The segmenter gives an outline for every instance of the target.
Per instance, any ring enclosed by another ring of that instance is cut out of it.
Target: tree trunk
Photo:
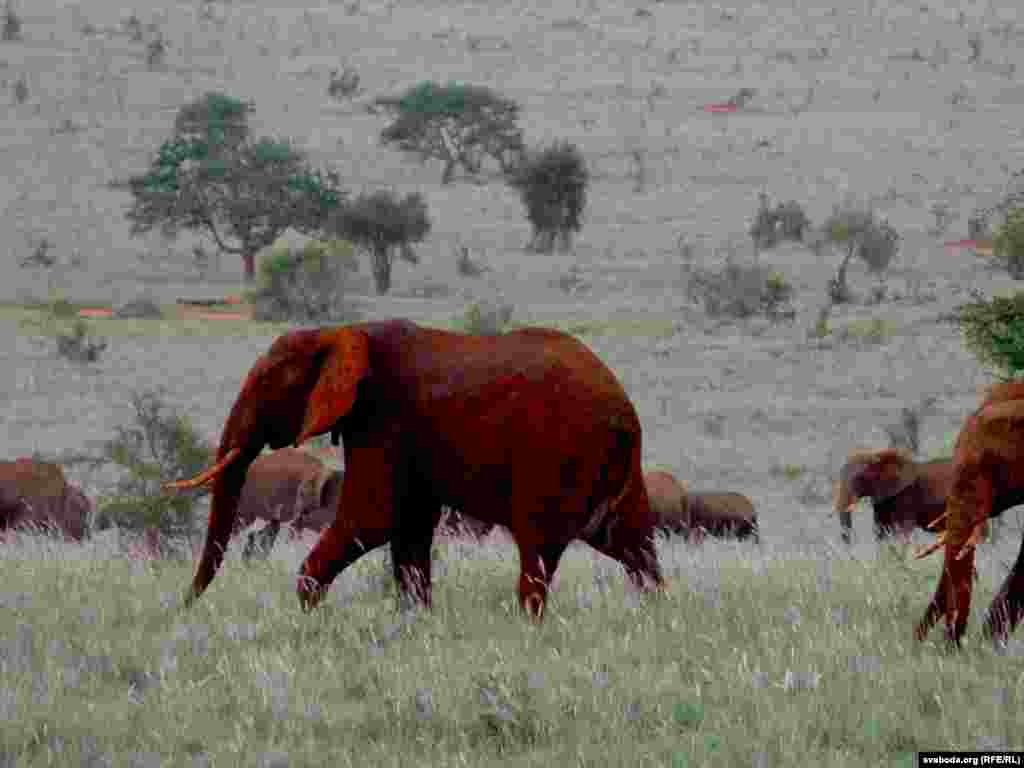
[[[244,270],[245,281],[248,283],[254,282],[255,278],[255,253],[252,251],[247,249],[242,255]]]
[[[372,270],[378,295],[382,295],[388,293],[391,283],[391,261],[389,257],[389,250],[387,246],[376,246],[373,251],[372,260]]]

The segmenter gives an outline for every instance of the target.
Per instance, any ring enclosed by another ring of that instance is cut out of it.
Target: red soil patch
[[[252,305],[242,303],[238,297],[230,297],[230,303],[234,311],[218,311],[205,307],[198,307],[178,304],[171,306],[162,307],[165,317],[172,319],[192,319],[222,321],[228,320],[243,321],[253,321],[253,309]],[[79,316],[90,318],[109,318],[113,316],[113,308],[90,308],[78,310]]]

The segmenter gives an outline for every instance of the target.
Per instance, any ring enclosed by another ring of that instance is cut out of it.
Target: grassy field
[[[447,538],[436,542],[434,610],[397,613],[386,553],[369,555],[338,578],[325,605],[307,617],[299,611],[293,577],[306,545],[282,540],[267,562],[246,565],[234,554],[194,611],[182,612],[179,598],[192,573],[186,562],[132,560],[103,539],[79,547],[21,539],[2,546],[4,584],[0,599],[4,670],[0,701],[0,744],[24,766],[60,765],[627,766],[913,766],[915,749],[1022,747],[1024,644],[1018,639],[1000,656],[972,635],[964,652],[952,658],[941,651],[939,633],[925,646],[915,646],[909,632],[933,586],[938,561],[908,563],[896,546],[875,562],[759,549],[753,545],[712,542],[695,551],[676,541],[663,541],[659,552],[671,585],[666,597],[642,596],[630,590],[617,566],[579,546],[565,556],[543,626],[525,623],[514,599],[516,552],[501,532],[479,546]],[[979,605],[986,605],[992,591],[982,588]]]
[[[108,183],[144,169],[183,104],[215,89],[255,103],[253,134],[292,138],[317,166],[331,164],[353,194],[380,189],[422,193],[434,223],[414,265],[399,263],[390,295],[373,296],[365,262],[346,296],[367,319],[402,316],[429,325],[456,327],[470,304],[497,298],[514,305],[514,322],[561,327],[581,336],[621,379],[643,422],[643,464],[670,469],[691,486],[740,491],[757,505],[764,547],[662,544],[669,597],[634,599],[617,568],[580,547],[566,555],[545,624],[529,627],[515,609],[516,552],[499,534],[484,547],[440,544],[433,613],[396,614],[390,570],[374,555],[342,574],[321,610],[304,617],[294,595],[294,575],[310,543],[280,543],[267,564],[244,566],[234,555],[195,611],[177,610],[192,564],[134,559],[132,548],[102,536],[81,546],[49,546],[25,536],[0,545],[0,766],[227,766],[818,766],[911,765],[917,748],[1024,747],[1024,627],[1001,656],[981,642],[980,621],[1024,537],[1019,510],[1009,511],[1001,540],[978,550],[979,587],[964,653],[948,657],[935,637],[916,647],[910,634],[936,584],[939,559],[908,563],[906,551],[874,545],[867,511],[855,516],[856,547],[839,549],[837,519],[829,513],[831,484],[851,448],[886,446],[886,427],[927,396],[937,398],[921,429],[921,456],[944,455],[990,376],[965,349],[948,316],[973,290],[1006,296],[1021,286],[989,259],[942,243],[964,237],[973,208],[993,205],[1024,160],[1024,58],[1017,0],[832,3],[809,0],[753,3],[533,0],[353,0],[306,7],[265,2],[16,2],[21,39],[0,42],[0,175],[0,458],[89,450],[130,422],[132,394],[158,386],[203,437],[217,437],[247,370],[287,326],[176,316],[175,300],[239,294],[241,260],[226,255],[202,272],[190,257],[197,238],[132,237],[124,213],[130,197]],[[425,79],[483,84],[519,103],[528,145],[566,139],[580,148],[592,176],[583,228],[569,253],[526,254],[530,231],[520,198],[493,171],[441,185],[441,167],[379,145],[386,119],[365,107]],[[836,306],[818,334],[818,314],[841,253],[792,242],[753,255],[748,231],[761,195],[799,202],[816,226],[846,197],[868,203],[902,235],[899,254],[880,280],[855,261],[848,272],[854,301]],[[755,258],[793,286],[793,322],[712,317],[688,293],[692,271]],[[80,307],[109,307],[146,296],[168,309],[166,320],[89,320],[110,346],[90,365],[58,358],[53,339],[21,325],[53,291]],[[108,490],[117,473],[74,466],[67,473],[94,499]],[[332,69],[358,71],[361,91],[345,102],[327,96]],[[48,271],[17,266],[45,240],[58,263]],[[750,106],[728,115],[703,111],[751,88]],[[488,270],[475,279],[458,273],[456,256],[464,250]],[[158,37],[167,44],[162,66],[146,66],[146,45]]]

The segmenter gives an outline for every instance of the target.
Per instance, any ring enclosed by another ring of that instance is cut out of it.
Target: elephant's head
[[[168,484],[171,488],[186,489],[213,483],[207,537],[192,585],[186,597],[186,605],[191,604],[209,585],[221,563],[237,518],[239,501],[248,468],[267,444],[274,450],[289,445],[298,446],[314,436],[330,432],[334,446],[338,444],[341,428],[339,423],[356,404],[358,384],[370,374],[369,337],[363,328],[357,326],[294,331],[278,338],[256,362],[245,379],[223,429],[214,465],[193,479]]]
[[[908,451],[902,449],[889,448],[880,450],[862,450],[851,452],[841,471],[840,478],[835,482],[833,495],[834,509],[840,516],[844,540],[848,541],[852,524],[852,512],[860,498],[869,498],[876,503],[889,499],[904,490],[918,479],[918,466]]]

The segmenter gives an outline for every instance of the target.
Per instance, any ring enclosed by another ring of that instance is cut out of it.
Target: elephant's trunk
[[[852,510],[858,499],[851,494],[849,483],[849,473],[848,468],[844,466],[840,479],[835,482],[833,492],[833,507],[839,516],[842,540],[846,543],[850,543],[852,527]]]
[[[244,398],[240,397],[228,418],[217,454],[217,461],[212,467],[191,479],[168,484],[167,488],[180,489],[194,488],[212,482],[213,487],[207,534],[202,554],[191,586],[185,597],[185,607],[190,606],[208,587],[221,564],[238,516],[239,503],[248,468],[261,451],[265,441],[254,437],[247,427],[256,423],[251,410],[244,403]]]

